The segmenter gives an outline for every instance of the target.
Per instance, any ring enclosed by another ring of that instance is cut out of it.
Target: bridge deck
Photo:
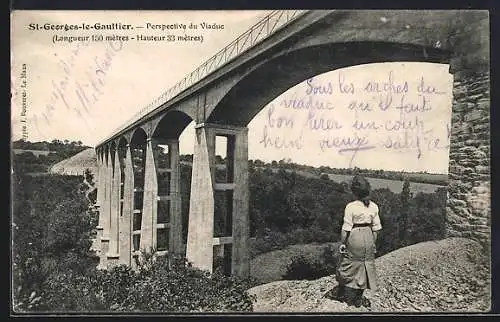
[[[103,140],[96,145],[98,146],[121,133],[130,126],[156,110],[167,104],[167,103],[203,80],[208,76],[222,67],[239,57],[250,49],[254,47],[309,11],[310,10],[275,10],[263,18],[234,40],[215,54],[202,64],[150,103],[145,106],[137,113],[120,127],[116,129]]]

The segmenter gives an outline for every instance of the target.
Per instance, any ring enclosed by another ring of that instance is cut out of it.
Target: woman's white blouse
[[[371,201],[368,207],[365,206],[362,201],[356,200],[346,205],[343,223],[342,230],[348,231],[352,230],[354,224],[362,224],[371,223],[372,227],[372,231],[377,231],[382,229],[379,214],[379,209],[377,204]]]

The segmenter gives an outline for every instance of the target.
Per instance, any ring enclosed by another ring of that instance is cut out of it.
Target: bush
[[[324,247],[321,257],[318,259],[302,255],[296,256],[292,258],[291,263],[287,266],[287,271],[283,277],[286,280],[312,280],[334,274],[339,260],[339,255],[336,245],[332,247]]]
[[[210,312],[245,311],[252,311],[253,299],[247,292],[249,281],[224,276],[218,273],[210,274],[192,267],[182,258],[170,258],[152,256],[142,263],[136,271],[127,266],[120,265],[108,270],[95,270],[85,273],[80,273],[72,271],[51,274],[37,294],[36,303],[29,308],[24,304],[25,310],[34,311],[54,311],[77,312],[85,311],[100,312],[108,311],[129,312]]]
[[[312,260],[305,256],[300,255],[293,258],[287,269],[286,273],[283,277],[283,279],[288,280],[304,280],[302,279],[313,280],[328,275],[328,271],[322,266],[320,262],[316,260]]]
[[[177,312],[253,311],[252,299],[246,290],[250,287],[249,281],[243,280],[233,277],[226,277],[219,270],[212,274],[192,267],[185,258],[179,257],[170,258],[162,257],[156,258],[152,257],[153,264],[144,265],[139,268],[137,279],[129,290],[127,299],[119,306],[122,311],[148,311],[157,312],[162,311]],[[148,269],[141,268],[148,267]]]
[[[39,290],[40,300],[37,306],[30,311],[59,312],[105,311],[106,311],[106,306],[103,298],[103,294],[96,291],[91,276],[78,273],[69,270],[65,272],[52,273],[46,280],[44,286]]]

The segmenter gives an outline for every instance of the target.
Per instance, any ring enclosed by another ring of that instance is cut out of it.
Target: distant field
[[[14,154],[30,153],[30,152],[34,154],[37,158],[38,157],[41,155],[42,155],[46,156],[51,153],[56,153],[53,151],[35,150],[17,149],[13,149]]]
[[[403,181],[374,178],[367,177],[367,179],[370,183],[372,189],[378,189],[387,188],[391,190],[392,192],[397,193],[401,192],[403,184]],[[440,185],[431,184],[423,183],[418,183],[410,181],[410,192],[417,193],[421,192],[426,193],[431,193],[435,192],[439,188],[444,186]],[[349,183],[353,176],[352,175],[332,174],[328,174],[329,178],[334,181],[339,183],[344,182]]]
[[[438,177],[441,181],[446,179],[446,175],[439,175],[429,174],[426,178],[426,174],[409,174],[410,184],[410,189],[412,193],[417,193],[421,192],[426,193],[433,193],[439,188],[444,186],[435,184],[421,183],[415,182],[411,182],[412,177],[416,178],[416,177],[436,180]],[[403,185],[403,181],[375,178],[366,177],[370,183],[372,189],[381,189],[386,188],[390,189],[393,193],[400,193]],[[353,175],[333,174],[328,174],[329,178],[333,181],[340,183],[344,182],[349,183],[352,179]],[[318,176],[312,173],[305,171],[299,170],[295,170],[296,174],[311,178],[313,177],[317,178]],[[280,170],[276,168],[272,168],[272,171],[276,173]],[[287,169],[288,172],[292,172],[294,170]]]
[[[25,175],[33,177],[37,177],[49,175],[49,173],[45,172],[28,172],[30,173],[25,173]]]
[[[428,180],[443,181],[447,181],[448,177],[448,175],[446,174],[440,174],[420,173],[405,173],[405,177],[406,175],[410,180],[410,182],[413,178],[422,180],[423,179]]]

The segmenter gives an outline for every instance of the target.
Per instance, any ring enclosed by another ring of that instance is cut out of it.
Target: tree
[[[401,200],[401,210],[399,224],[399,236],[401,245],[399,246],[402,247],[408,245],[408,222],[410,203],[411,198],[410,191],[410,183],[408,179],[409,178],[405,178],[403,185],[402,191],[400,196]]]
[[[266,164],[264,162],[258,159],[257,158],[254,162],[255,166],[258,167],[262,167]]]
[[[94,175],[92,173],[90,169],[86,168],[84,172],[84,177],[86,180],[90,185],[94,185],[95,183],[93,179],[94,179]]]
[[[324,173],[322,173],[320,177],[320,179],[325,180],[329,180],[329,178],[328,174]]]
[[[374,202],[376,202],[379,207],[379,214],[382,226],[382,231],[380,232],[380,236],[377,240],[377,256],[381,256],[398,248],[400,245],[398,230],[398,222],[401,211],[401,198],[387,188],[382,189],[377,189],[372,192],[372,198]]]
[[[442,188],[431,194],[419,192],[412,200],[413,207],[411,212],[412,216],[408,218],[408,239],[412,244],[424,241],[442,239],[445,235],[446,211],[446,189]]]
[[[72,200],[67,199],[58,204],[48,216],[46,244],[46,258],[51,258],[58,264],[59,268],[69,268],[75,271],[84,271],[93,266],[92,254],[89,250],[91,245],[91,240],[93,236],[93,230],[97,224],[97,214],[88,210],[88,202],[84,199]]]
[[[25,301],[33,291],[38,292],[43,286],[48,276],[57,270],[74,269],[84,270],[95,264],[88,250],[90,246],[93,230],[97,223],[97,218],[94,213],[88,212],[88,204],[83,193],[78,190],[83,177],[63,176],[56,175],[37,177],[24,176],[20,173],[15,173],[13,177],[14,186],[13,197],[13,221],[16,227],[12,234],[13,244],[13,269],[16,301]]]
[[[216,164],[224,164],[225,162],[223,158],[219,155],[216,155]]]

